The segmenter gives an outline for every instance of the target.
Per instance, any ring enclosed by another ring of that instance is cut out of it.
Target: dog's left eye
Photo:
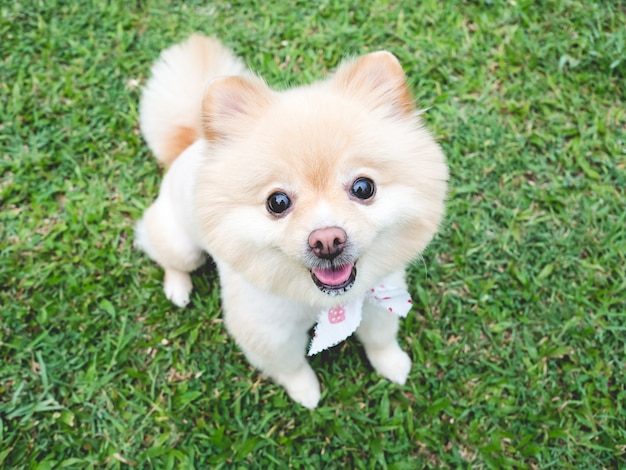
[[[281,192],[274,192],[268,197],[267,201],[266,206],[269,212],[275,215],[281,215],[291,207],[291,201],[285,193]]]
[[[371,179],[364,177],[359,177],[354,181],[350,190],[351,195],[360,200],[366,201],[372,198],[376,192],[376,188],[374,183]]]

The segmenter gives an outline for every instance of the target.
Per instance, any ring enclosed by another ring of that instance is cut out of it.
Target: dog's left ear
[[[254,121],[259,118],[262,113],[269,105],[272,99],[272,94],[269,88],[262,79],[252,76],[229,76],[215,79],[208,84],[202,103],[202,130],[205,137],[210,141],[217,142],[230,140],[246,134]]]
[[[412,115],[414,111],[414,103],[406,83],[406,78],[400,63],[394,55],[386,51],[380,51],[361,56],[355,60],[345,62],[340,66],[332,80],[335,87],[353,97],[368,103],[375,109],[388,108],[393,115]]]

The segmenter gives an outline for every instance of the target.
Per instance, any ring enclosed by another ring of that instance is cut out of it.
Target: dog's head
[[[203,103],[204,136],[208,142],[205,162],[198,176],[196,190],[196,211],[206,248],[217,259],[243,275],[252,284],[276,294],[320,306],[336,305],[362,295],[379,280],[404,266],[419,255],[434,235],[442,218],[447,176],[447,168],[440,148],[421,124],[413,105],[400,64],[389,52],[376,52],[343,64],[330,80],[282,92],[273,91],[259,78],[228,77],[216,80],[208,86]]]

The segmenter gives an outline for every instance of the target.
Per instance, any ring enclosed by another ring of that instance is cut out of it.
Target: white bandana
[[[314,335],[307,355],[312,356],[343,341],[356,331],[362,319],[362,308],[365,301],[395,313],[401,317],[405,317],[410,310],[412,301],[408,292],[401,287],[381,285],[369,290],[364,297],[346,305],[340,305],[327,310],[322,310],[319,316]]]

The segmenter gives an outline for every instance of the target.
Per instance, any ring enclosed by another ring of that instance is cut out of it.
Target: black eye
[[[283,213],[291,207],[291,201],[285,193],[281,192],[275,192],[268,197],[266,206],[269,212],[275,215],[279,215]]]
[[[355,180],[352,185],[350,192],[355,198],[362,200],[366,200],[371,199],[374,195],[376,190],[374,182],[370,179],[365,177],[360,177]]]

